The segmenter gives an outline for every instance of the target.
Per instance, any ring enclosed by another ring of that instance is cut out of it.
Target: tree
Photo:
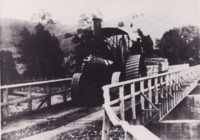
[[[174,30],[170,30],[165,33],[164,34],[160,41],[160,43],[158,45],[161,50],[162,56],[168,58],[170,64],[178,64],[187,62],[189,57],[188,52],[187,44],[186,42],[181,36],[176,29],[172,29]]]
[[[185,26],[181,28],[176,28],[177,32],[178,30],[179,36],[180,34],[182,38],[188,43],[190,43],[195,37],[199,37],[199,29],[200,31],[199,27],[195,26],[194,26],[188,25],[190,26]]]
[[[166,32],[161,39],[161,40],[157,42],[158,44],[156,45],[160,48],[162,55],[162,57],[167,57],[170,63],[170,64],[189,63],[192,65],[200,62],[200,44],[199,27],[193,26],[184,26],[186,27],[179,28],[175,28]]]
[[[65,33],[64,38],[68,38],[73,37],[73,34],[69,33]]]
[[[13,56],[12,57],[12,52],[8,51],[0,51],[0,64],[1,80],[0,78],[1,82],[1,85],[10,84],[14,81],[12,80],[18,80],[16,79],[20,78],[20,76],[16,69],[16,67]]]
[[[188,45],[190,49],[190,61],[192,62],[189,62],[193,65],[198,64],[200,64],[200,37],[194,37],[189,43]]]
[[[182,38],[187,42],[187,46],[189,50],[188,52],[189,56],[189,62],[191,65],[198,64],[200,63],[200,38],[199,31],[200,31],[199,27],[195,26],[190,26],[192,25],[188,26],[187,26],[177,29]]]
[[[18,47],[17,48],[17,51],[20,56],[20,57],[17,58],[17,59],[19,63],[23,63],[27,66],[25,67],[30,67],[30,65],[32,65],[33,58],[32,55],[33,50],[34,52],[33,48],[34,50],[33,44],[34,46],[33,41],[34,35],[29,32],[27,28],[24,27],[22,30],[21,32],[20,30],[19,36],[19,40],[18,44],[14,44],[13,42],[14,46]]]
[[[18,60],[21,63],[25,64],[26,68],[26,70],[24,73],[25,76],[49,77],[56,76],[61,76],[64,74],[64,70],[62,67],[63,60],[64,58],[64,54],[59,47],[59,42],[55,35],[51,35],[47,29],[46,31],[43,25],[39,23],[39,24],[35,26],[35,34],[31,34],[25,27],[19,34],[20,38],[19,43],[15,45],[17,48],[19,54],[21,55]]]

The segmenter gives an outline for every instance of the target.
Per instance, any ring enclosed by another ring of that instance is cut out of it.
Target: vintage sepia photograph
[[[1,140],[200,140],[200,0],[0,0],[0,98]]]

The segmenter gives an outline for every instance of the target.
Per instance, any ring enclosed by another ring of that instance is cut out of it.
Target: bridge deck
[[[45,138],[48,136],[49,139],[52,134],[57,134],[53,136],[55,136],[61,132],[67,132],[67,131],[83,127],[86,123],[87,124],[96,119],[101,119],[102,117],[102,107],[95,107],[91,108],[85,107],[80,107],[72,108],[73,107],[63,110],[53,109],[55,110],[48,111],[38,114],[21,118],[18,120],[17,118],[16,120],[12,122],[8,122],[8,124],[3,125],[2,132],[1,132],[3,140],[4,139],[12,139],[12,140],[26,137],[30,136],[33,137],[37,137],[37,135],[41,135],[46,137],[40,137],[39,139]],[[40,132],[43,132],[46,131],[44,134]],[[44,135],[47,134],[47,136]],[[55,132],[57,133],[52,133]],[[31,136],[34,135],[36,136]]]
[[[8,124],[3,126],[2,133],[2,138],[7,137],[11,137],[11,138],[19,136],[19,138],[28,137],[23,139],[25,140],[36,139],[51,139],[57,137],[62,134],[72,130],[79,129],[83,129],[87,126],[97,121],[102,120],[103,114],[103,110],[101,107],[93,108],[80,107],[78,108],[70,108],[66,110],[60,111],[57,113],[51,113],[49,112],[43,113],[39,115],[34,115],[30,117],[22,118],[17,122],[13,122],[9,123]],[[138,139],[139,140],[144,139],[143,137],[147,136],[153,140],[157,140],[159,138],[147,130],[144,126],[138,125],[132,125],[130,131],[135,133],[134,137]],[[64,123],[55,129],[47,131],[48,130],[41,130],[47,132],[40,133],[40,130],[41,131],[39,127],[47,125],[51,126],[52,121],[55,125],[56,120],[58,124],[60,120],[65,122]],[[197,80],[193,83],[184,90],[188,94],[196,87],[197,83]],[[120,112],[120,108],[118,105],[117,107],[113,107],[113,111],[117,114],[121,113]],[[131,108],[131,106],[130,102],[125,104],[126,108],[125,110],[127,110]],[[75,120],[73,114],[79,114],[79,119]],[[73,121],[74,122],[70,122],[66,122],[70,120],[70,115]],[[85,114],[80,115],[80,112],[85,112]],[[67,115],[67,120],[63,120]],[[141,136],[140,132],[144,132]]]
[[[156,111],[159,112],[160,121],[174,108],[198,85],[198,81],[199,77],[193,80],[196,76],[200,76],[198,72],[194,73],[195,68],[193,68],[191,73],[193,74],[192,78],[186,73],[186,80],[183,79],[185,84],[184,88],[180,87],[181,83],[179,83],[181,78],[179,71],[172,72],[164,74],[160,74],[155,76],[142,78],[123,82],[105,86],[104,91],[105,100],[104,111],[102,107],[94,108],[72,108],[56,114],[48,114],[32,117],[26,120],[23,117],[18,123],[9,123],[3,125],[2,138],[5,139],[16,139],[20,138],[29,139],[53,139],[58,136],[71,130],[77,129],[81,128],[82,129],[94,122],[102,119],[104,115],[103,122],[105,121],[105,113],[108,113],[109,117],[109,108],[106,111],[106,107],[119,103],[119,106],[112,106],[111,110],[112,110],[114,115],[116,114],[120,114],[122,121],[118,119],[114,118],[107,118],[107,122],[111,121],[116,123],[116,126],[120,126],[120,122],[125,122],[125,110],[132,108],[133,119],[138,120],[138,114],[135,113],[137,108],[136,109],[137,102],[135,98],[136,96],[140,96],[140,109],[148,114],[153,114],[152,111]],[[138,136],[137,130],[141,129],[156,139],[158,138],[151,134],[145,129],[141,126],[135,125],[129,125],[129,130],[133,137],[137,138],[138,140],[143,139],[143,136]],[[110,98],[108,93],[110,88],[119,88],[119,99],[112,101],[107,101],[111,99]],[[6,100],[1,104],[5,112],[4,118],[8,113],[8,107],[9,103],[7,101],[8,90],[9,86],[4,89],[2,88],[4,96]],[[124,95],[126,85],[130,85],[131,92],[130,95]],[[140,91],[135,91],[135,86],[136,82],[140,82]],[[107,127],[105,130],[105,123],[103,126],[103,133],[107,131]],[[41,127],[35,131],[31,132],[34,129],[38,127],[36,126]],[[146,120],[151,119],[145,116]],[[155,95],[155,100],[151,98]],[[51,128],[49,129],[45,126],[50,126]],[[75,118],[72,114],[79,117]],[[154,84],[152,84],[152,80],[154,80]],[[147,82],[148,86],[144,84]],[[79,115],[81,111],[83,114]],[[52,126],[53,123],[56,126]],[[179,88],[182,90],[180,92]],[[111,116],[113,116],[111,111]],[[106,127],[110,124],[108,123]],[[26,136],[23,134],[27,134]],[[129,100],[129,102],[126,101]]]
[[[2,137],[11,137],[11,138],[19,136],[19,138],[28,137],[23,139],[25,140],[36,139],[51,139],[57,137],[62,134],[72,130],[79,129],[83,129],[87,126],[88,126],[97,121],[98,121],[102,120],[103,114],[103,109],[100,107],[92,108],[80,107],[78,108],[70,108],[66,110],[60,111],[57,113],[48,111],[48,112],[37,115],[34,115],[30,117],[22,118],[17,122],[11,122],[3,126],[2,133]],[[159,138],[156,136],[148,130],[143,126],[139,125],[132,125],[130,131],[134,132],[135,136],[138,140],[145,139],[143,137],[147,136],[153,140],[157,140]],[[57,122],[57,128],[53,129],[48,130],[50,131],[44,130],[40,130],[41,128],[39,127],[47,125],[51,126],[53,124],[51,123],[56,124],[56,120]],[[189,93],[196,87],[197,83],[197,81],[188,86],[185,91]],[[113,111],[117,114],[121,113],[120,112],[120,106],[115,106],[117,107],[113,107]],[[130,102],[125,104],[126,108],[125,110],[127,110],[131,108],[131,106]],[[73,114],[78,114],[79,117],[76,119],[74,118]],[[62,125],[59,126],[59,121],[62,121]],[[85,112],[85,114],[80,115],[80,112]],[[70,118],[74,121],[73,122],[69,122]],[[40,133],[40,131],[45,131],[47,132]],[[139,133],[143,131],[143,134]],[[66,118],[66,120],[64,119],[62,118]],[[140,121],[142,120],[137,120]]]

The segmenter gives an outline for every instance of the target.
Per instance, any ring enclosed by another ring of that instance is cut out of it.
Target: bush
[[[1,85],[12,84],[14,79],[15,80],[16,80],[20,78],[20,76],[16,69],[16,67],[13,56],[12,57],[12,52],[8,51],[0,51],[0,58],[1,74]]]

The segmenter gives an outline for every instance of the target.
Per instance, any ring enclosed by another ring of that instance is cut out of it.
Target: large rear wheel
[[[128,80],[138,78],[140,77],[139,68],[140,63],[140,59],[141,55],[129,55],[126,62],[125,71],[125,79]]]
[[[122,37],[119,41],[119,50],[118,59],[119,59],[121,64],[124,65],[125,65],[127,56],[128,56],[128,48],[126,44],[126,42]]]

